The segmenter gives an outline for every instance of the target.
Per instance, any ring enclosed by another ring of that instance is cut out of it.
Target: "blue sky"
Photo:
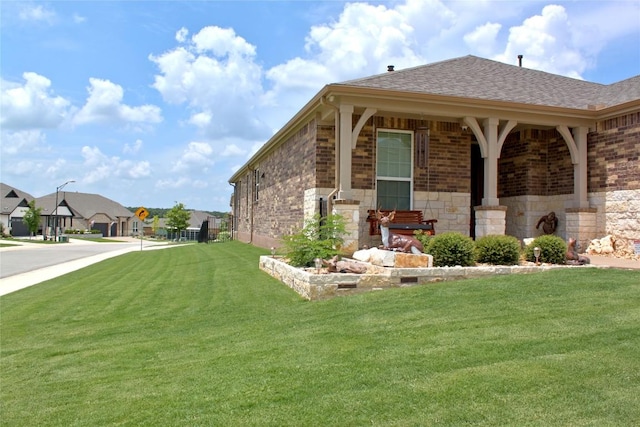
[[[640,1],[478,1],[407,0],[376,2],[308,1],[4,1],[0,2],[1,181],[38,197],[52,192],[65,181],[74,180],[65,190],[101,194],[126,206],[171,207],[178,201],[192,209],[228,211],[231,192],[227,179],[325,84],[381,73],[391,64],[400,69],[470,54],[517,65],[517,54],[524,54],[523,66],[607,85],[640,74]]]

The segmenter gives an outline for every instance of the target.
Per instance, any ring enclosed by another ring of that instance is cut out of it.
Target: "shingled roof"
[[[96,214],[101,213],[106,215],[114,219],[118,217],[132,217],[134,214],[120,204],[112,200],[97,194],[61,191],[58,195],[58,202],[61,203],[64,199],[73,212],[83,218],[88,219]],[[37,199],[37,205],[50,209],[49,212],[54,212],[56,194],[53,193]]]
[[[363,87],[486,100],[504,101],[535,105],[581,109],[590,109],[594,106],[607,107],[624,103],[630,101],[640,99],[640,75],[611,85],[605,85],[566,77],[477,57],[470,55],[462,57],[344,82],[337,84],[346,86]]]
[[[2,214],[10,214],[16,207],[21,206],[26,206],[30,201],[34,200],[34,197],[27,193],[16,188],[3,183],[0,183],[1,202]]]

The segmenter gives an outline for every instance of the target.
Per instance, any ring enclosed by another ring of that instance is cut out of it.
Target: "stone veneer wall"
[[[598,207],[597,220],[597,227],[601,237],[610,234],[615,236],[621,245],[630,245],[632,240],[640,240],[640,111],[597,122],[596,131],[588,135],[588,186],[590,205]]]
[[[463,267],[407,268],[385,268],[371,265],[370,271],[364,274],[342,273],[316,274],[313,268],[303,269],[290,266],[280,259],[261,255],[258,268],[285,284],[307,300],[318,300],[343,295],[365,292],[377,291],[388,288],[398,288],[415,286],[444,281],[512,274],[529,274],[564,268],[592,268],[590,267],[571,267],[556,265],[495,266]]]
[[[506,227],[505,234],[513,236],[519,239],[537,237],[544,234],[541,227],[536,230],[536,224],[541,217],[552,211],[555,212],[558,219],[558,227],[555,234],[566,239],[566,216],[565,209],[570,206],[573,199],[573,195],[560,195],[550,196],[528,195],[508,197],[500,198],[500,205],[507,206]]]
[[[450,231],[455,231],[469,236],[470,219],[470,193],[427,192],[421,191],[414,191],[414,210],[422,210],[424,219],[437,219],[438,221],[435,225],[436,233],[442,233]],[[376,247],[381,243],[379,235],[369,236],[369,224],[366,220],[368,210],[375,209],[375,190],[354,190],[354,198],[360,201],[360,231],[359,238],[360,246]]]

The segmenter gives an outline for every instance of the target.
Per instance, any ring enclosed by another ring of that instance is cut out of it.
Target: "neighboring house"
[[[66,230],[78,230],[82,231],[99,230],[104,237],[126,236],[135,234],[143,228],[141,222],[136,218],[133,213],[117,202],[96,194],[62,191],[58,192],[58,208],[56,213],[56,192],[36,199],[36,206],[44,208],[42,214],[47,225],[46,235],[55,235],[54,228],[56,214],[58,218],[59,235]]]
[[[35,200],[33,196],[18,189],[0,182],[0,192],[2,199],[0,213],[0,221],[2,225],[2,234],[6,235],[10,234],[15,237],[29,236],[29,231],[27,225],[23,223],[23,219],[25,212],[29,209],[28,204],[30,201]]]
[[[189,224],[186,230],[182,231],[180,238],[191,241],[200,240],[200,235],[204,222],[208,220],[207,229],[209,235],[208,241],[215,239],[222,223],[222,219],[211,216],[212,215],[203,211],[191,210],[190,215]],[[159,218],[158,225],[158,229],[154,235],[153,229],[153,218],[145,220],[144,230],[144,234],[148,236],[154,236],[163,238],[176,239],[175,233],[167,230],[167,218]]]
[[[553,210],[560,220],[556,235],[577,238],[583,249],[590,239],[614,233],[621,242],[640,238],[640,75],[608,86],[470,56],[409,68],[364,78],[325,86],[228,181],[235,187],[232,202],[234,238],[265,247],[279,244],[281,236],[299,231],[304,221],[320,211],[320,200],[329,201],[328,211],[342,214],[347,222],[347,251],[379,243],[379,236],[370,235],[366,212],[375,208],[421,210],[426,218],[437,218],[436,232],[456,231],[476,238],[490,234],[509,234],[521,239],[543,233],[535,227],[540,217]]]

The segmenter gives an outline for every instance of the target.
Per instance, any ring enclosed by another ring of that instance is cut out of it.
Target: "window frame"
[[[254,173],[254,197],[253,201],[258,203],[259,199],[260,181],[260,170],[255,168]]]
[[[415,161],[414,157],[415,141],[415,132],[410,130],[380,128],[376,130],[376,138],[375,142],[376,146],[375,178],[376,200],[376,205],[379,205],[378,198],[379,200],[379,187],[378,182],[383,181],[392,182],[392,181],[409,183],[409,209],[413,209],[414,199],[414,175]],[[403,177],[379,175],[380,145],[380,133],[396,134],[405,135],[409,135],[410,139],[410,150],[409,154],[410,166],[408,177]]]

